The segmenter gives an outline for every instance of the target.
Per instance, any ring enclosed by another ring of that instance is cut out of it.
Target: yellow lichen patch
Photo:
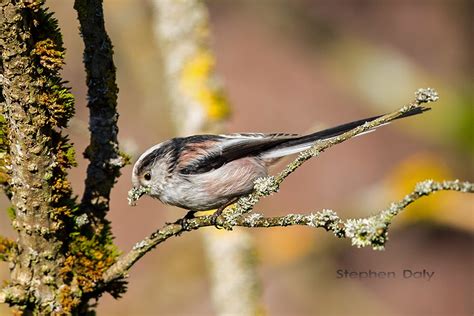
[[[66,279],[69,278],[73,279],[78,285],[82,292],[90,292],[96,289],[97,283],[101,279],[104,272],[114,263],[116,258],[119,254],[114,246],[110,244],[104,243],[94,237],[91,239],[81,235],[72,235],[73,240],[70,245],[70,255],[66,257],[61,273]]]
[[[230,107],[221,89],[215,81],[214,75],[215,67],[215,61],[211,53],[206,50],[199,50],[190,61],[185,64],[182,71],[180,85],[184,92],[184,93],[189,95],[203,106],[209,119],[214,120],[220,120],[226,118],[230,112]]]
[[[57,312],[57,314],[52,314],[55,315],[70,315],[71,311],[80,304],[80,300],[79,298],[74,296],[72,292],[71,287],[67,285],[63,285],[60,289],[59,297],[61,305],[62,310],[61,313]]]
[[[20,4],[23,5],[25,7],[34,11],[38,11],[41,7],[41,6],[44,2],[44,0],[37,0],[35,1],[24,1]]]
[[[16,243],[13,241],[7,238],[1,237],[0,235],[0,261],[3,261],[8,260],[14,248],[15,249],[16,247]]]
[[[72,215],[73,211],[69,206],[60,206],[62,207],[58,207],[54,208],[54,213],[51,214],[55,216],[58,215],[63,215],[69,217]]]
[[[42,66],[50,70],[56,71],[61,69],[64,63],[63,57],[64,53],[62,49],[57,47],[53,40],[48,38],[47,40],[38,41],[35,45],[35,47],[32,52],[35,55],[39,57],[39,61]]]
[[[73,95],[69,91],[69,89],[64,87],[59,84],[50,80],[47,84],[49,89],[45,92],[39,94],[36,98],[37,102],[43,106],[48,109],[49,115],[47,119],[54,125],[61,127],[67,126],[67,122],[74,114],[74,99]]]
[[[66,196],[69,197],[72,191],[71,185],[69,181],[64,178],[59,178],[53,185],[52,187],[53,191],[51,202],[56,203],[57,203],[63,198]]]
[[[14,308],[13,310],[12,308],[12,316],[24,316],[24,311],[22,309],[18,308]]]

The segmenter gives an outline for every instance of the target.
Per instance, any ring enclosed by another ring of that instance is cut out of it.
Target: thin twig
[[[252,210],[254,205],[263,197],[270,195],[278,191],[281,183],[298,168],[310,159],[317,156],[329,148],[352,138],[356,136],[374,129],[379,126],[386,124],[396,119],[405,113],[416,108],[425,109],[422,105],[424,103],[434,102],[438,100],[438,93],[433,89],[428,88],[424,89],[418,89],[415,93],[415,100],[409,104],[396,111],[384,115],[379,118],[364,124],[340,135],[336,137],[323,140],[317,143],[311,148],[303,152],[283,170],[277,175],[258,179],[255,185],[254,192],[246,196],[240,198],[236,204],[229,209],[233,210],[226,215],[226,223],[232,223],[235,219]],[[224,223],[218,221],[218,224],[225,228],[229,228]]]

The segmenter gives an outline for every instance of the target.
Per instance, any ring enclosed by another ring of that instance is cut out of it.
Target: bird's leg
[[[212,214],[211,219],[211,223],[218,228],[220,228],[216,223],[217,219],[227,207],[235,203],[239,198],[240,197],[235,197],[227,203],[220,207]]]
[[[196,211],[190,210],[189,210],[184,217],[179,219],[172,223],[165,223],[168,225],[172,224],[181,225],[186,231],[188,228],[188,221],[191,219],[195,218],[194,213],[195,215]]]
[[[189,210],[184,217],[184,219],[188,219],[187,220],[191,219],[195,217],[194,215],[196,212],[197,211]]]
[[[218,228],[219,228],[216,223],[217,219],[222,213],[224,209],[228,206],[228,204],[220,207],[212,214],[211,219],[211,223]]]

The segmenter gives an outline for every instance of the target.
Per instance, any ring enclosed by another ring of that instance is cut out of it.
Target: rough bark
[[[102,0],[75,0],[74,5],[80,24],[80,30],[84,43],[84,51],[83,58],[86,74],[86,81],[88,89],[88,96],[90,143],[83,154],[90,162],[88,166],[84,193],[82,197],[80,208],[81,213],[87,223],[83,229],[85,237],[95,251],[100,254],[102,264],[99,269],[95,269],[92,288],[96,295],[107,289],[114,297],[125,291],[125,283],[121,280],[113,284],[100,284],[101,275],[116,259],[118,252],[113,242],[113,237],[106,214],[109,210],[111,190],[120,174],[120,170],[128,161],[128,157],[119,150],[118,139],[118,114],[117,109],[118,87],[116,83],[116,70],[113,59],[113,47],[105,28]],[[97,261],[98,257],[92,257],[92,262]]]
[[[83,155],[90,161],[87,171],[87,177],[85,181],[85,188],[80,207],[85,210],[91,219],[95,221],[96,230],[100,231],[109,225],[105,217],[106,213],[109,209],[110,193],[112,188],[120,174],[120,169],[126,164],[126,158],[119,150],[117,135],[118,131],[117,123],[118,119],[117,104],[118,87],[116,83],[116,74],[113,59],[113,51],[112,44],[106,32],[105,28],[102,4],[102,0],[75,0],[74,7],[78,14],[81,34],[85,45],[84,54],[84,63],[87,76],[89,117],[89,128],[91,133],[90,144]]]
[[[66,259],[66,254],[62,251],[71,216],[75,208],[69,183],[66,179],[67,170],[74,162],[70,144],[60,131],[74,113],[72,97],[63,85],[58,73],[62,66],[63,49],[61,37],[57,29],[56,21],[41,8],[41,2],[22,2],[10,0],[2,2],[0,6],[1,14],[0,44],[2,52],[2,90],[5,101],[2,111],[6,121],[7,135],[11,157],[11,170],[9,182],[11,193],[11,200],[15,211],[12,223],[18,234],[16,259],[11,261],[11,282],[2,291],[3,300],[18,307],[23,311],[44,314],[65,310],[59,298],[68,286],[61,269]]]

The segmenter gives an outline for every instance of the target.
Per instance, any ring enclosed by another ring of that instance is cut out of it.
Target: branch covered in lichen
[[[436,91],[430,88],[418,89],[415,93],[415,100],[398,110],[382,116],[377,119],[373,120],[342,134],[338,136],[320,141],[311,148],[303,152],[283,170],[275,176],[265,177],[257,180],[254,188],[254,192],[246,196],[240,198],[236,204],[232,207],[226,218],[228,222],[232,222],[232,220],[252,210],[254,205],[263,197],[270,195],[278,191],[281,183],[292,173],[310,159],[317,156],[329,148],[352,138],[366,132],[373,130],[378,127],[394,120],[401,116],[405,113],[416,108],[424,109],[423,104],[437,101],[439,97]]]
[[[460,182],[459,180],[438,182],[427,180],[417,184],[412,192],[399,201],[391,203],[389,207],[381,211],[376,215],[365,218],[342,220],[333,210],[323,210],[319,212],[308,214],[291,214],[275,217],[266,217],[257,213],[250,213],[231,218],[225,213],[220,216],[220,224],[228,230],[238,226],[251,228],[258,227],[264,228],[273,227],[281,227],[299,225],[325,229],[332,232],[337,237],[351,239],[352,245],[359,247],[371,246],[374,250],[382,250],[387,240],[388,229],[395,216],[412,203],[424,196],[430,195],[438,191],[456,191],[464,193],[474,193],[474,184],[469,182]],[[125,275],[135,262],[159,244],[174,236],[178,236],[183,232],[195,230],[213,225],[212,216],[203,216],[189,220],[185,226],[178,224],[168,224],[145,239],[137,243],[130,252],[120,258],[103,276],[103,282],[107,283]]]
[[[4,116],[0,114],[0,186],[6,194],[8,198],[11,198],[10,174],[9,170],[10,160],[8,139],[7,132],[8,134],[6,122]],[[0,109],[0,113],[3,113],[5,104],[4,103],[3,95],[0,94]],[[0,92],[1,94],[1,84],[0,86]]]
[[[11,198],[10,178],[9,173],[8,166],[10,165],[9,160],[10,159],[9,154],[8,133],[5,118],[2,114],[0,114],[0,186],[6,194],[8,198]],[[5,102],[5,98],[3,96],[3,86],[4,76],[0,72],[0,113],[3,113],[5,111],[4,107],[6,106]],[[2,64],[2,58],[0,55],[0,69],[3,69]]]

